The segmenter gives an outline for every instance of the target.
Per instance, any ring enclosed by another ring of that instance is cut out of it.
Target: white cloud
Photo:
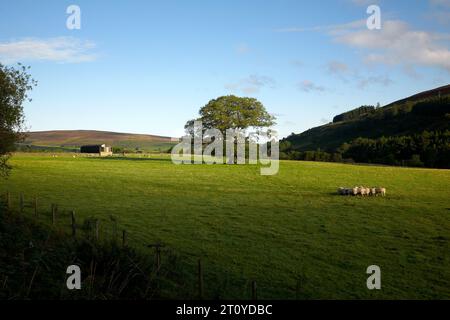
[[[345,63],[334,60],[329,62],[326,66],[327,72],[332,75],[339,77],[343,81],[347,82],[352,81],[360,89],[364,89],[372,85],[388,86],[394,82],[386,75],[367,74],[361,75],[359,71],[350,67]],[[408,71],[412,77],[413,68],[409,68],[404,72]]]
[[[370,85],[381,85],[385,87],[386,87],[393,83],[393,81],[387,76],[369,76],[364,78],[360,78],[358,82],[358,86],[360,89],[364,89]]]
[[[418,65],[438,67],[450,71],[450,50],[443,44],[443,40],[449,40],[450,34],[434,34],[430,32],[412,30],[408,24],[402,21],[385,21],[381,30],[372,31],[367,29],[353,30],[334,36],[335,41],[353,47],[371,50],[366,55],[365,59],[367,62],[389,64],[410,65],[414,66]]]
[[[292,27],[292,28],[277,29],[276,32],[322,32],[327,34],[333,38],[336,42],[345,44],[351,47],[369,50],[364,57],[367,62],[388,64],[391,65],[398,64],[398,65],[415,67],[420,66],[427,66],[436,67],[450,71],[450,51],[448,47],[448,41],[450,41],[450,33],[439,34],[426,31],[412,29],[410,25],[400,20],[386,20],[382,24],[381,30],[368,30],[366,26],[366,20],[358,20],[347,23],[335,25],[318,26],[305,28]],[[446,11],[440,10],[437,14],[437,21],[443,23],[448,23],[450,15]],[[450,0],[430,0],[433,5],[442,8],[450,7]],[[356,0],[355,3],[363,3],[363,0],[360,1]]]
[[[430,21],[436,22],[442,25],[449,25],[450,23],[450,0],[430,0],[431,9],[430,12],[425,15]]]
[[[236,83],[232,83],[225,85],[226,89],[234,91],[239,90],[247,94],[251,94],[259,92],[261,88],[265,87],[274,88],[275,86],[275,81],[273,78],[266,76],[262,76],[253,74],[246,78],[242,79]]]
[[[326,90],[325,87],[318,85],[309,80],[303,80],[303,81],[299,83],[298,88],[303,91],[306,92],[311,92],[313,91],[322,92]]]
[[[354,4],[360,6],[367,6],[375,4],[376,4],[380,1],[374,0],[349,0]]]
[[[429,20],[437,22],[442,25],[449,25],[450,23],[450,11],[445,11],[439,10],[437,11],[433,11],[427,14],[426,17],[430,19]]]
[[[0,61],[5,64],[9,64],[17,62],[40,61],[53,61],[63,63],[76,63],[94,61],[97,57],[97,55],[90,52],[95,46],[94,42],[86,41],[71,37],[58,37],[54,38],[43,39],[35,38],[29,38],[13,41],[0,43]]]
[[[327,71],[331,74],[342,75],[347,73],[348,71],[349,73],[349,66],[344,63],[334,60],[329,62],[328,61],[327,67],[326,65]]]
[[[247,44],[243,43],[239,44],[236,48],[236,52],[239,54],[243,55],[248,53],[252,50],[251,49]]]
[[[289,63],[293,66],[300,68],[304,66],[304,65],[303,61],[296,59],[297,60],[293,60]]]
[[[290,33],[295,32],[328,32],[332,34],[339,33],[343,31],[346,31],[350,29],[355,29],[360,28],[366,25],[366,20],[356,20],[358,21],[353,21],[349,23],[330,25],[319,26],[309,27],[298,27],[282,28],[274,30],[277,32],[286,32]]]
[[[450,0],[430,0],[430,4],[434,6],[438,6],[449,7],[450,9]]]

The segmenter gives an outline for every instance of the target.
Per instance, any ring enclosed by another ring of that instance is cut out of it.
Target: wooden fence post
[[[198,291],[199,299],[203,299],[203,273],[201,259],[198,259]]]
[[[257,300],[257,288],[256,281],[252,281],[252,300]]]
[[[117,220],[115,218],[111,218],[112,224],[113,222],[112,231],[112,239],[113,243],[117,243]]]
[[[23,213],[24,207],[24,194],[22,193],[20,193],[19,198],[19,205],[20,213]]]
[[[36,218],[38,215],[38,200],[37,196],[35,196],[34,201],[34,211]]]
[[[51,208],[52,212],[52,225],[55,225],[56,223],[57,206],[56,204],[52,204]]]
[[[6,193],[6,201],[7,209],[11,209],[11,202],[10,193],[8,190]]]
[[[300,298],[301,283],[300,279],[298,279],[296,285],[296,300],[299,300]]]
[[[127,245],[127,234],[126,230],[123,230],[122,235],[122,247],[126,247]]]
[[[146,247],[152,248],[155,248],[156,265],[156,269],[158,272],[161,266],[161,248],[164,247],[164,244],[157,242],[158,243],[150,244]]]
[[[98,241],[99,239],[99,224],[100,222],[97,218],[95,226],[95,240]]]
[[[72,235],[75,239],[76,236],[76,224],[75,215],[75,211],[71,211],[71,221]]]
[[[161,250],[160,246],[157,246],[156,249],[157,270],[159,270],[161,265]]]

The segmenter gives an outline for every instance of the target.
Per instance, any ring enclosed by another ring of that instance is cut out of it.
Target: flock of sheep
[[[341,187],[338,190],[338,194],[341,195],[351,195],[355,196],[359,195],[364,196],[375,196],[379,195],[384,196],[386,195],[386,189],[381,187],[376,187],[368,188],[360,186],[360,187],[347,188]]]

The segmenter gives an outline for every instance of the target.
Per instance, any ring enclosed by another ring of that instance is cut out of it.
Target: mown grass
[[[67,156],[57,157],[17,154],[12,159],[13,170],[9,180],[1,181],[0,192],[24,193],[28,201],[33,194],[39,195],[40,211],[48,210],[51,203],[58,203],[62,210],[75,209],[79,217],[96,216],[106,221],[113,214],[129,232],[132,244],[142,248],[149,243],[161,241],[181,255],[189,266],[187,283],[196,283],[195,265],[200,256],[204,264],[206,297],[250,298],[250,280],[258,281],[258,298],[292,299],[296,298],[359,299],[383,298],[408,299],[450,298],[450,170],[439,170],[283,161],[277,176],[260,176],[258,166],[198,165],[173,165],[167,156],[124,158],[74,158]],[[383,186],[387,188],[387,197],[345,197],[334,195],[338,186]],[[374,264],[380,266],[382,273],[382,290],[369,291],[366,287],[366,267]]]

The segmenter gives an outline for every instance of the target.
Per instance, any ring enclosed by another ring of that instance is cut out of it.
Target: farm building
[[[112,147],[108,146],[104,145],[106,144],[103,144],[99,145],[89,145],[81,146],[80,149],[80,153],[98,154],[101,156],[110,156],[113,154],[112,151]]]

